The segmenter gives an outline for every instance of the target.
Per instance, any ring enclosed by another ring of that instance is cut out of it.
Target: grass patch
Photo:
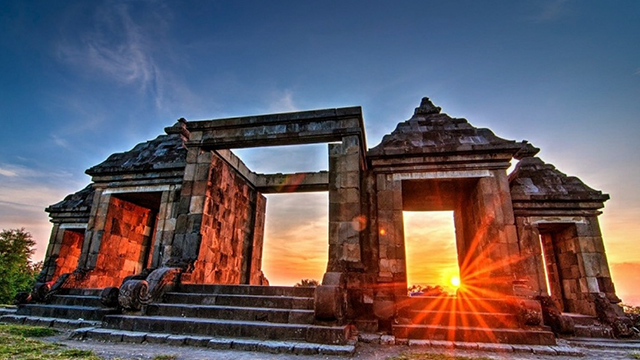
[[[154,359],[151,360],[175,360],[177,359],[177,355],[158,355],[152,358]]]
[[[445,354],[425,353],[403,353],[397,356],[388,358],[387,360],[492,360],[491,358],[483,357],[478,357],[458,356]]]
[[[44,342],[35,338],[49,336],[55,334],[55,330],[49,328],[30,326],[0,324],[0,359],[5,360],[101,360],[98,356],[94,355],[92,351],[65,348],[65,345]]]
[[[638,352],[634,353],[631,353],[631,356],[635,359],[640,359],[640,353],[636,353]]]
[[[17,325],[8,325],[0,324],[0,332],[5,333],[12,335],[27,337],[43,337],[52,336],[58,332],[54,329],[46,327],[33,326]]]

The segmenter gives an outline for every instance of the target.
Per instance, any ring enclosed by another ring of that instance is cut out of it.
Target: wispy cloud
[[[9,177],[13,177],[17,176],[17,173],[14,171],[10,169],[4,167],[0,167],[0,175],[2,176]]]
[[[566,5],[571,0],[551,0],[542,4],[542,7],[538,13],[531,16],[530,20],[537,22],[545,22],[554,21],[559,19],[566,14],[567,10]]]
[[[166,49],[172,47],[169,36],[171,13],[167,7],[161,6],[161,2],[139,3],[117,1],[95,7],[92,26],[78,36],[70,34],[57,45],[57,55],[60,60],[69,64],[93,77],[97,74],[110,81],[120,85],[135,87],[141,96],[150,97],[157,108],[165,111],[185,103],[193,103],[194,95],[186,85],[165,66],[158,65],[163,61],[176,61],[175,56],[167,53]],[[142,8],[135,12],[131,9],[137,6]]]
[[[300,110],[295,104],[293,98],[293,93],[289,90],[285,90],[283,91],[276,91],[271,94],[268,99],[269,103],[269,112],[292,112]]]
[[[42,171],[16,164],[0,163],[0,215],[0,229],[26,228],[27,231],[31,232],[37,242],[35,259],[40,260],[44,254],[51,228],[44,211],[45,207],[59,201],[69,192],[79,190],[82,185],[72,180],[69,173],[58,171]]]
[[[114,6],[106,6],[98,7],[94,15],[95,22],[92,29],[83,34],[78,41],[69,41],[59,44],[58,53],[61,60],[83,67],[87,70],[99,72],[113,80],[125,84],[135,84],[142,89],[150,88],[155,81],[156,73],[156,66],[153,58],[150,54],[150,49],[142,28],[131,19],[127,4],[122,3]]]
[[[634,74],[636,75],[640,75],[640,66],[635,72]]]

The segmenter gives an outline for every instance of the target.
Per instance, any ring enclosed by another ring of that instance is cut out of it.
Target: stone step
[[[583,325],[587,326],[592,325],[598,325],[602,324],[598,321],[597,317],[593,316],[586,315],[574,313],[562,313],[563,316],[567,316],[571,318],[574,322],[575,325]]]
[[[181,284],[177,290],[179,292],[190,293],[213,294],[249,295],[285,296],[296,297],[314,297],[315,287],[298,287],[276,286],[235,285],[201,284]]]
[[[278,354],[315,355],[341,356],[350,357],[355,353],[355,344],[338,345],[320,344],[297,341],[259,340],[254,339],[189,335],[177,335],[166,333],[157,333],[126,331],[97,328],[84,328],[73,331],[72,338],[80,340],[93,339],[93,340],[129,343],[162,344],[177,346],[183,346],[206,347],[211,349],[222,350],[252,351]]]
[[[54,318],[48,317],[42,317],[18,315],[4,315],[0,317],[0,322],[7,323],[25,325],[38,326],[51,327],[65,329],[74,329],[86,327],[93,327],[101,325],[99,321]]]
[[[220,305],[242,307],[258,307],[269,308],[292,309],[305,309],[309,310],[313,309],[313,303],[314,299],[309,297],[276,296],[264,295],[241,295],[219,294],[197,293],[168,292],[164,296],[163,303],[184,304],[215,305]]]
[[[453,326],[479,327],[490,328],[518,328],[519,326],[516,315],[507,313],[489,313],[475,312],[453,311],[410,310],[400,314],[400,318],[408,319],[411,323],[415,324]]]
[[[12,315],[16,313],[17,309],[17,307],[13,306],[0,306],[0,316],[7,315]]]
[[[62,288],[64,289],[60,289],[59,294],[69,295],[92,296],[100,296],[100,295],[103,290],[102,288]]]
[[[99,307],[103,307],[100,296],[90,295],[53,295],[49,304],[55,305],[69,305],[80,306]]]
[[[507,301],[503,299],[473,298],[465,297],[439,296],[415,296],[413,297],[407,297],[398,303],[400,308],[405,308],[409,310],[449,311],[475,312],[498,313],[513,313],[512,305]]]
[[[146,315],[151,316],[193,317],[204,318],[212,318],[232,320],[255,321],[261,321],[275,323],[308,324],[312,324],[314,320],[314,310],[308,310],[244,307],[230,306],[208,305],[174,304],[169,304],[155,303],[147,306]]]
[[[15,314],[19,315],[72,319],[101,320],[105,315],[119,312],[116,308],[109,308],[88,306],[66,305],[33,304],[32,304],[27,304],[20,307]]]
[[[611,339],[615,338],[612,327],[600,324],[594,325],[579,325],[575,324],[573,336],[581,338],[590,338]]]
[[[122,315],[106,315],[103,320],[103,327],[111,329],[159,333],[199,335],[221,337],[266,339],[273,340],[294,340],[315,343],[345,345],[349,337],[349,328],[345,326],[325,326],[301,324],[281,324],[264,322],[215,319],[206,319],[191,317],[144,316]]]
[[[449,326],[427,325],[394,325],[392,330],[395,337],[399,339],[418,339],[442,341],[474,342],[487,343],[517,344],[536,345],[556,345],[554,334],[550,331],[542,329],[496,329],[480,327]]]

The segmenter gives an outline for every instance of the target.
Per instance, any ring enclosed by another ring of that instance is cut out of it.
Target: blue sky
[[[0,134],[0,228],[26,227],[39,241],[38,255],[43,253],[50,228],[42,208],[83,187],[90,180],[83,171],[117,151],[124,151],[159,134],[181,116],[192,120],[355,105],[363,106],[369,148],[374,146],[401,121],[408,119],[422,96],[428,96],[450,116],[467,118],[474,126],[491,128],[498,136],[516,140],[526,139],[542,149],[540,156],[566,173],[581,177],[588,185],[612,194],[601,220],[607,248],[614,263],[640,263],[640,193],[637,188],[640,171],[640,3],[636,1],[579,1],[575,0],[515,1],[333,1],[313,2],[291,1],[0,1],[0,109],[3,130]],[[280,172],[326,168],[324,145],[267,152],[242,152],[243,159],[256,170]]]

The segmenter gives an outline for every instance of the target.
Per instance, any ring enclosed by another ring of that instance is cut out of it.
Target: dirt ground
[[[273,354],[225,350],[215,350],[204,348],[182,346],[178,347],[155,344],[137,344],[104,342],[93,340],[69,340],[67,334],[62,334],[57,336],[46,338],[46,341],[61,343],[73,348],[93,350],[95,354],[106,359],[125,359],[148,360],[158,355],[175,355],[177,360],[232,359],[236,360],[255,359],[294,359],[298,360],[305,359],[313,360],[318,359],[349,359],[348,357],[328,356],[317,355],[311,356],[284,354]],[[560,344],[571,346],[575,349],[579,349],[583,356],[579,357],[573,356],[545,355],[518,353],[495,353],[476,351],[429,348],[421,347],[394,346],[360,343],[357,347],[356,354],[350,359],[365,359],[384,360],[405,353],[443,353],[471,357],[484,357],[494,359],[504,359],[527,360],[539,359],[544,360],[577,360],[581,359],[608,360],[639,359],[632,354],[640,354],[640,343],[636,343],[626,348],[613,348],[609,346],[605,348],[582,347],[560,340]]]

